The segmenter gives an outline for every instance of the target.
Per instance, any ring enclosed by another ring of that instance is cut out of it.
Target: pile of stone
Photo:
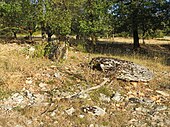
[[[46,105],[46,102],[45,101],[47,97],[45,96],[47,95],[40,94],[38,93],[36,94],[28,90],[25,90],[20,92],[14,93],[9,97],[0,101],[0,108],[6,110],[11,110],[15,108],[19,108],[17,107],[23,108],[27,106],[39,106]]]

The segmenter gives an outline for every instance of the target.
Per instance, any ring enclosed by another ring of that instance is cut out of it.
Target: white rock
[[[24,127],[21,125],[17,125],[14,127]]]
[[[29,55],[33,55],[35,51],[35,48],[34,47],[30,47],[29,50]]]
[[[71,116],[75,111],[75,110],[72,106],[72,108],[65,110],[66,113]]]
[[[101,108],[97,106],[93,106],[96,108],[94,115],[101,116],[105,115],[106,114],[105,110],[104,110]]]
[[[79,118],[84,118],[86,116],[82,115],[79,115]]]
[[[27,78],[26,80],[26,84],[32,84],[32,82],[33,82],[31,78]]]
[[[26,59],[29,59],[29,56],[26,56]]]
[[[81,94],[80,93],[79,98],[84,99],[88,98],[89,96],[90,95],[83,93],[85,94]]]
[[[105,95],[101,93],[100,94],[100,98],[99,98],[101,101],[110,102],[110,97],[108,97]]]
[[[167,106],[162,105],[158,105],[160,106],[157,106],[155,110],[160,111],[162,111],[167,109]]]
[[[94,124],[90,124],[89,127],[95,127],[95,125]]]
[[[30,124],[28,125],[32,124],[33,121],[31,120],[27,120],[27,124]]]
[[[139,112],[145,112],[143,113],[148,112],[149,112],[149,109],[143,108],[144,107],[139,107],[134,109]]]
[[[89,113],[93,115],[100,116],[102,116],[106,114],[105,110],[97,106],[87,106],[89,107],[84,107],[82,108],[85,113]]]
[[[49,79],[51,76],[51,75],[47,73],[47,74],[44,75],[47,76]]]
[[[56,121],[55,120],[54,124],[58,124],[60,122]]]
[[[116,92],[112,98],[112,100],[114,100],[118,102],[122,100],[123,98],[120,93]]]
[[[163,91],[157,90],[156,91],[156,92],[164,96],[169,97],[169,94]]]
[[[55,111],[54,113],[53,111],[50,116],[52,116],[52,117],[56,115]]]
[[[57,73],[57,72],[53,75],[57,78],[60,78],[60,73]]]
[[[55,65],[53,65],[49,67],[53,68],[57,68],[56,67]]]
[[[35,99],[34,95],[33,94],[33,93],[28,90],[25,90],[26,97],[30,99]]]
[[[47,84],[45,83],[40,83],[39,86],[40,87],[42,88],[47,86]]]
[[[18,93],[16,93],[11,97],[14,102],[20,104],[24,99],[24,97]]]
[[[9,105],[6,105],[2,107],[3,109],[8,110],[12,110],[13,108],[13,107]]]

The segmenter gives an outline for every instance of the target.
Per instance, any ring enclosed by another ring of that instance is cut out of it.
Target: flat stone
[[[80,93],[79,98],[84,99],[88,98],[90,96],[88,94],[84,93],[85,94],[81,94]]]
[[[82,115],[79,115],[79,118],[84,118],[86,116]]]
[[[130,99],[129,97],[129,102],[134,103],[141,103],[141,100],[137,98],[131,97]]]
[[[118,102],[122,100],[123,98],[120,93],[116,92],[116,93],[112,95],[111,99]]]
[[[61,76],[61,74],[57,72],[53,75],[57,78],[60,78]]]
[[[130,81],[140,81],[147,82],[154,78],[153,77],[154,74],[145,67],[134,63],[129,61],[122,60],[114,58],[100,57],[96,57],[98,58],[93,58],[90,63],[90,65],[92,69],[96,69],[105,73],[109,76],[109,75],[113,76],[118,79]]]
[[[39,86],[40,87],[42,88],[47,86],[47,84],[45,83],[40,83]]]
[[[166,97],[169,97],[169,94],[163,91],[157,90],[156,91],[156,92]]]
[[[137,111],[145,113],[150,111],[148,110],[150,109],[142,108],[144,107],[139,107],[134,109]]]
[[[106,114],[105,110],[97,106],[87,106],[89,107],[84,107],[82,108],[83,112],[93,114],[91,115],[102,116]]]
[[[160,106],[157,106],[155,110],[158,111],[162,111],[167,109],[167,106],[162,105],[158,105]]]
[[[32,84],[32,82],[33,82],[31,78],[27,78],[26,80],[26,84]]]
[[[52,117],[56,115],[55,111],[54,113],[53,111],[50,116],[52,116]]]
[[[111,98],[110,100],[110,97],[108,97],[104,94],[100,93],[100,95],[99,99],[102,101],[106,102],[110,102]]]
[[[155,103],[153,100],[145,98],[142,99],[142,103],[143,103],[147,105],[153,106]]]
[[[70,116],[74,115],[72,114],[76,111],[72,106],[71,108],[64,111]]]

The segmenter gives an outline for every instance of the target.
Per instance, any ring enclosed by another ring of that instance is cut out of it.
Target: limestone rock
[[[64,111],[70,116],[72,116],[75,111],[75,109],[73,107]]]
[[[119,102],[123,99],[123,95],[122,97],[121,94],[117,92],[116,93],[112,95],[111,99],[115,101]]]
[[[92,68],[93,69],[97,69],[97,70],[105,72],[108,75],[113,75],[115,78],[123,80],[132,81],[140,81],[147,82],[153,78],[153,73],[146,68],[146,67],[136,64],[132,62],[127,61],[114,58],[98,57],[97,58],[93,58],[90,63],[90,65]]]
[[[88,107],[83,107],[82,110],[83,112],[92,114],[93,115],[98,116],[102,116],[106,114],[105,110],[97,106],[86,106]]]
[[[57,42],[59,43],[52,42],[54,43],[49,43],[45,48],[45,56],[46,56],[50,59],[54,61],[58,62],[63,59],[63,60],[67,59],[68,53],[68,44],[65,42]]]

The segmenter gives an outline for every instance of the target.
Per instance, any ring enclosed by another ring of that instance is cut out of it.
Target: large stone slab
[[[153,77],[154,74],[147,68],[143,66],[136,64],[132,62],[118,59],[114,58],[100,57],[96,57],[91,60],[90,65],[93,68],[91,69],[96,69],[105,73],[107,74],[105,75],[111,75],[115,76],[115,78],[128,81],[139,81],[146,82],[150,81]]]

